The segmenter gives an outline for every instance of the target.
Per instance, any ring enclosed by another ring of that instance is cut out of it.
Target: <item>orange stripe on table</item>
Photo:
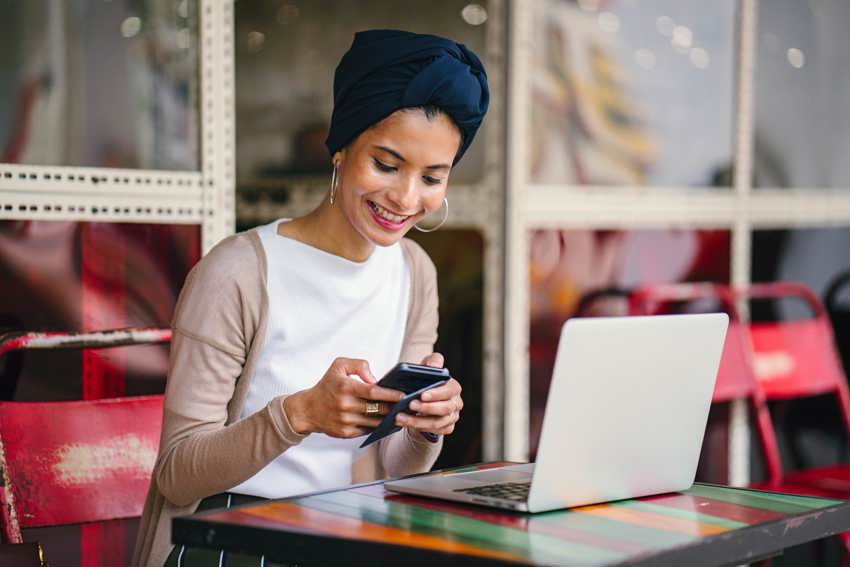
[[[272,521],[276,524],[284,524],[299,527],[315,532],[357,540],[369,540],[384,543],[431,549],[448,553],[459,553],[512,561],[522,561],[523,559],[510,553],[494,551],[437,537],[332,514],[286,502],[272,502],[261,506],[249,507],[237,511],[242,514],[255,516]]]
[[[697,536],[713,535],[730,531],[726,527],[683,519],[651,512],[643,511],[612,504],[601,504],[574,509],[575,513],[586,513],[621,522],[637,525],[643,527]]]

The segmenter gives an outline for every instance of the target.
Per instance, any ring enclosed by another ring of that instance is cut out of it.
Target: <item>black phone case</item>
[[[360,448],[365,447],[376,441],[401,429],[401,427],[395,425],[395,416],[401,412],[407,412],[409,405],[413,400],[418,399],[424,391],[446,384],[446,379],[432,383],[416,391],[407,394],[400,400],[394,404],[390,411],[383,419],[380,423],[368,436],[361,444]]]
[[[402,362],[393,367],[378,383],[379,386],[403,391],[406,395],[420,390],[438,381],[445,381],[450,378],[450,374],[447,368],[439,368]]]

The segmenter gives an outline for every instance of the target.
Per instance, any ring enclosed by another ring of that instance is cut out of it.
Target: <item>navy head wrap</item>
[[[352,45],[337,67],[334,79],[334,108],[328,137],[326,143],[331,155],[347,145],[366,129],[398,110],[403,108],[433,105],[448,114],[459,127],[462,135],[460,147],[453,162],[458,162],[471,143],[488,107],[489,95],[486,73],[478,57],[463,45],[441,37],[394,30],[372,30],[356,33]]]

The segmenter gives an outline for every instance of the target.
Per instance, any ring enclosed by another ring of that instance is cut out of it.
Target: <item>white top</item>
[[[272,398],[312,387],[320,380],[336,357],[365,359],[378,380],[399,361],[403,341],[410,293],[410,273],[401,246],[377,247],[365,262],[353,262],[277,233],[278,221],[257,228],[267,259],[268,322],[266,335],[240,417],[246,417],[265,407]],[[364,438],[338,439],[316,433],[286,451],[248,480],[233,488],[231,492],[270,498],[278,498],[306,492],[329,489],[351,484],[351,464],[363,450],[357,448]]]

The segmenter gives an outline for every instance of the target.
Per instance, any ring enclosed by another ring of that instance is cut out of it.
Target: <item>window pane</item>
[[[628,314],[627,294],[630,289],[645,284],[697,281],[729,282],[730,260],[730,231],[660,229],[656,230],[542,230],[531,233],[530,279],[531,285],[530,308],[530,446],[534,455],[539,437],[560,331],[565,320],[573,316],[618,316]]]
[[[471,5],[464,0],[436,0],[432,2],[376,0],[341,2],[334,0],[312,0],[308,2],[236,2],[237,146],[238,177],[240,185],[261,185],[264,179],[310,175],[325,189],[330,168],[330,158],[324,144],[333,107],[333,73],[340,59],[351,44],[355,31],[375,28],[392,28],[445,36],[467,45],[486,63],[486,31],[488,26],[486,4]],[[452,173],[452,183],[469,183],[480,179],[483,162],[485,122],[464,159]]]
[[[850,162],[846,158],[850,148],[850,116],[847,112],[847,101],[850,96],[850,35],[846,32],[850,18],[850,4],[844,0],[772,0],[758,3],[758,38],[756,71],[754,184],[763,187],[820,187],[825,188],[850,187]]]
[[[434,467],[441,468],[478,462],[482,459],[483,357],[484,238],[480,231],[463,229],[442,229],[431,233],[412,231],[407,235],[422,245],[437,267],[439,298],[439,336],[434,349],[444,355],[446,366],[462,385],[464,405],[461,418],[451,436],[446,437],[444,447]]]
[[[131,0],[59,2],[36,1],[0,2],[0,162],[45,165],[90,166],[175,170],[199,170],[198,49],[197,0]]]
[[[55,331],[74,331],[137,326],[168,327],[177,296],[190,269],[200,257],[200,230],[199,226],[122,223],[94,223],[66,221],[0,221],[0,330]],[[77,399],[81,397],[83,360],[78,350],[33,350],[25,353],[22,367],[11,394],[17,400]],[[94,366],[111,369],[112,374],[119,377],[127,394],[163,392],[168,353],[167,345],[121,347],[95,351],[101,360]],[[9,370],[8,360],[0,360],[0,375]],[[3,388],[16,379],[3,380]]]
[[[754,282],[795,281],[807,284],[822,300],[832,323],[835,339],[846,373],[850,368],[850,257],[846,254],[850,240],[850,227],[785,230],[758,230],[753,233],[752,254],[752,278]],[[846,460],[846,432],[835,396],[827,395],[772,403],[781,455],[786,471],[807,467],[832,465]],[[811,318],[812,311],[801,301],[783,300],[778,302],[753,301],[750,310],[753,319],[760,322]],[[770,355],[757,368],[769,371],[776,364],[770,364]]]
[[[729,186],[733,149],[733,62],[736,3],[732,0],[703,1],[695,0],[579,0],[538,0],[534,6],[531,35],[531,80],[529,178],[532,183],[594,185]]]

